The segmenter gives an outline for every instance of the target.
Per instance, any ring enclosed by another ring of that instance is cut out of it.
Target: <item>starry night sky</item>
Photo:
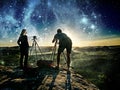
[[[68,34],[68,36],[72,38],[73,42],[85,40],[93,40],[98,39],[109,38],[120,37],[120,2],[117,0],[0,0],[0,43],[7,42],[15,42],[16,44],[17,37],[18,39],[20,33],[23,28],[27,29],[28,36],[30,40],[34,35],[38,37],[40,43],[43,43],[43,41],[50,42],[51,44],[51,41],[55,33],[57,28],[61,28],[64,32]]]

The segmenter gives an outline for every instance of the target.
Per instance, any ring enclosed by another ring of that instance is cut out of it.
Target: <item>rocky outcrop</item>
[[[4,67],[0,67],[0,90],[10,89],[11,90],[99,90],[95,85],[88,81],[82,76],[76,73],[75,73],[71,70],[72,71],[67,71],[63,68],[61,68],[58,70],[57,70],[53,68],[30,68],[25,71],[24,71],[20,69],[10,68]]]

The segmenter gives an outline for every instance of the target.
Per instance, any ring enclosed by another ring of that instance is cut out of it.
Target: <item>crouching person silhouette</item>
[[[20,47],[20,68],[25,69],[27,68],[28,64],[28,53],[29,47],[28,38],[26,34],[27,34],[26,28],[25,30],[24,28],[21,32],[21,33],[17,42]]]
[[[56,68],[59,69],[60,56],[61,54],[64,50],[65,48],[67,51],[67,67],[69,71],[70,63],[70,55],[72,47],[72,42],[70,38],[64,33],[63,34],[61,29],[57,29],[57,34],[55,34],[54,39],[53,37],[52,43],[56,42],[56,44],[59,40],[59,46],[57,54],[57,64]]]

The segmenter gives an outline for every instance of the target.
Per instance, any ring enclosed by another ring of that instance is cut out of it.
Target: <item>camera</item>
[[[33,36],[33,40],[37,39],[37,36]]]

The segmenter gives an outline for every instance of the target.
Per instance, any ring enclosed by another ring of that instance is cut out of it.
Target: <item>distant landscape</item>
[[[94,84],[102,90],[118,90],[115,88],[119,88],[120,78],[120,71],[119,73],[120,65],[120,46],[96,46],[92,47],[73,47],[73,49],[71,55],[71,69],[75,72],[81,75],[88,80]],[[18,67],[19,65],[19,47],[15,46],[16,47],[0,47],[0,66],[11,67]],[[42,59],[41,56],[42,55],[45,57],[45,60],[51,60],[51,56],[53,47],[40,47],[42,52],[42,54],[41,54],[38,49],[38,56],[40,57],[35,57],[35,60],[40,59]],[[35,65],[36,61],[34,61],[33,54],[30,56],[29,57],[29,64],[33,63]],[[64,55],[62,55],[61,61],[61,65],[65,65]],[[56,56],[54,59],[54,62],[56,62]],[[0,73],[0,77],[3,76],[1,72]]]

